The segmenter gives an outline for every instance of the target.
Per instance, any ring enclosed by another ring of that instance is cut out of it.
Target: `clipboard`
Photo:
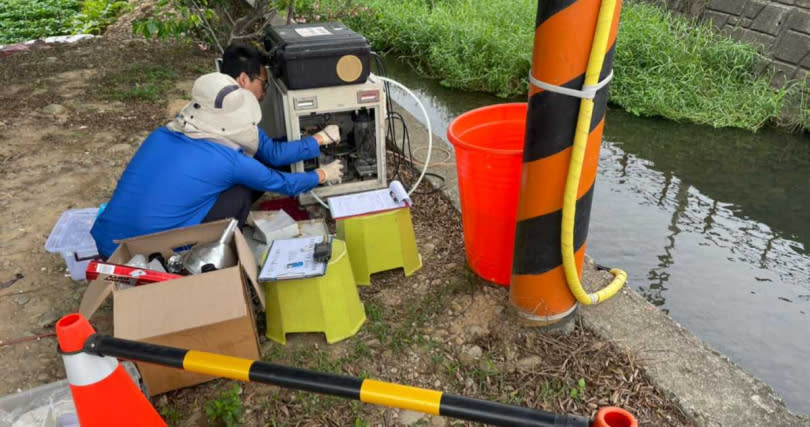
[[[319,262],[314,259],[314,249],[317,244],[326,241],[331,243],[331,236],[306,236],[298,238],[273,240],[270,246],[266,251],[258,277],[258,282],[268,282],[309,278],[325,275],[329,262]]]
[[[336,220],[365,215],[375,213],[379,213],[412,206],[412,201],[402,185],[399,181],[394,180],[390,184],[388,188],[360,193],[332,197],[328,199],[328,203],[331,216]]]

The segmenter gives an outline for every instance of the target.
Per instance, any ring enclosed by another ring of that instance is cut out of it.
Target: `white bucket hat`
[[[192,89],[192,101],[183,108],[167,126],[170,130],[181,132],[194,139],[203,139],[223,144],[236,149],[241,147],[247,155],[253,156],[258,149],[258,125],[261,120],[261,108],[256,98],[250,91],[240,88],[233,78],[225,74],[215,72],[201,76],[195,82]]]

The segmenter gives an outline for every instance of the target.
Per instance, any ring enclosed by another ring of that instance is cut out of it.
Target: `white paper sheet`
[[[376,190],[348,195],[332,197],[328,199],[331,216],[336,219],[384,211],[411,206],[411,201],[400,181],[392,181],[387,189]]]
[[[274,240],[268,252],[267,258],[259,274],[259,281],[268,281],[293,279],[318,276],[325,274],[326,263],[316,262],[313,258],[314,248],[316,244],[324,241],[324,236],[311,236],[293,239]]]

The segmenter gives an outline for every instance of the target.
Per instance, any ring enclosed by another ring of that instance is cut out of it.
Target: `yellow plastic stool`
[[[345,242],[334,238],[332,244],[332,255],[325,275],[311,278],[265,282],[267,338],[282,344],[286,344],[286,334],[300,332],[323,332],[328,343],[334,343],[352,336],[358,331],[366,319],[364,307],[360,300],[354,279]]]
[[[422,267],[422,259],[417,249],[410,212],[408,207],[391,211],[337,220],[337,237],[345,240],[350,256],[350,260],[355,279],[358,285],[371,285],[370,274],[402,267],[406,276],[410,276]]]

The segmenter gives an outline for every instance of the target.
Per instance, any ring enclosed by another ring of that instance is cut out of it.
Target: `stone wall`
[[[806,78],[810,73],[810,0],[648,0],[652,3],[662,4],[674,11],[710,22],[718,32],[761,47],[761,51],[768,57],[777,73],[775,84],[782,84],[785,80]]]

